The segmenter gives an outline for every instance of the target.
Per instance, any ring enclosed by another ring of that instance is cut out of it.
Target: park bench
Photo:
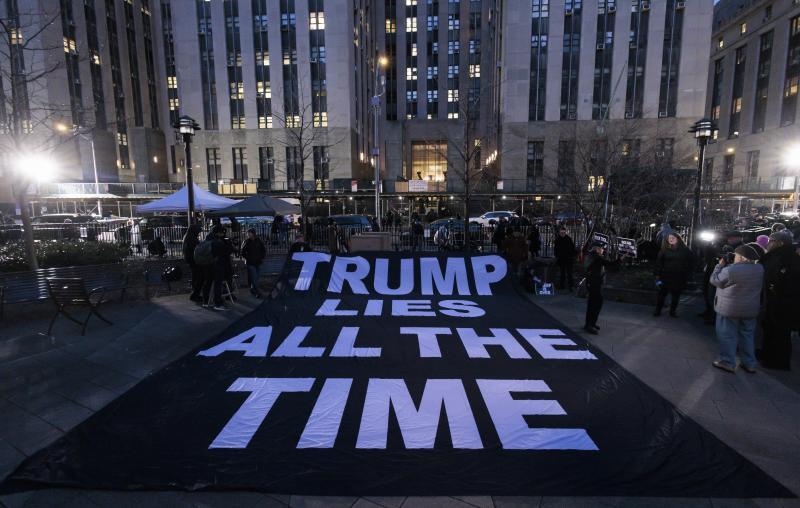
[[[124,301],[125,292],[128,286],[128,276],[123,264],[109,264],[107,265],[94,265],[50,268],[21,272],[0,273],[0,320],[4,317],[5,305],[28,303],[50,299],[47,283],[47,278],[75,278],[82,279],[89,292],[95,289],[102,288],[107,292],[112,291],[120,291],[122,301]]]
[[[50,335],[54,324],[59,315],[63,315],[71,321],[82,326],[81,335],[85,335],[86,329],[92,314],[111,326],[111,321],[100,314],[98,310],[99,305],[105,301],[104,296],[106,291],[105,287],[98,287],[88,291],[84,280],[80,278],[47,278],[46,282],[49,294],[57,308],[56,313],[51,320],[48,329],[48,335]],[[85,307],[89,309],[87,316],[82,322],[72,315],[67,309],[71,307]]]

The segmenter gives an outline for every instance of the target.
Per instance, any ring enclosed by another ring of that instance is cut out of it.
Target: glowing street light
[[[41,183],[51,181],[55,178],[57,172],[55,163],[53,159],[47,156],[40,154],[27,154],[17,157],[13,162],[13,168],[21,177]]]
[[[705,159],[705,150],[709,140],[713,138],[717,129],[715,124],[711,119],[703,118],[695,123],[689,131],[694,135],[699,147],[698,167],[694,192],[694,199],[689,242],[690,240],[690,246],[694,247],[694,238],[697,234],[699,229],[700,215],[700,201],[701,189]]]
[[[784,165],[788,168],[794,169],[799,174],[795,174],[794,199],[792,214],[797,213],[800,202],[800,154],[800,143],[789,147],[784,154],[783,159]]]

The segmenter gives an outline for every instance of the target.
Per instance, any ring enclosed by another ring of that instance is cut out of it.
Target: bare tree
[[[54,152],[58,146],[67,140],[55,130],[55,122],[72,114],[71,105],[55,103],[49,99],[48,79],[65,65],[60,29],[55,37],[52,31],[57,29],[60,13],[57,2],[49,3],[53,7],[32,11],[20,11],[15,0],[9,0],[0,16],[0,150],[6,155],[6,164],[13,160],[5,172],[10,181],[15,201],[21,212],[28,263],[31,269],[38,268],[27,196],[33,182],[31,172],[38,168],[25,168],[23,172],[17,169],[18,162],[34,156],[45,156]]]

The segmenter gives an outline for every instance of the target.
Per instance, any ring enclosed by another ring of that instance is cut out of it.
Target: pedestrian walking
[[[576,255],[576,250],[574,242],[567,232],[566,228],[562,226],[559,228],[557,237],[554,241],[554,255],[558,264],[560,273],[560,280],[559,289],[564,289],[566,281],[567,287],[571,291],[574,286],[573,275],[573,267]]]
[[[686,246],[680,235],[673,231],[667,235],[657,257],[655,267],[656,285],[658,290],[656,307],[652,315],[659,317],[668,293],[670,296],[670,308],[669,315],[677,318],[677,309],[681,293],[685,288],[693,267],[693,258],[691,252]]]
[[[191,281],[192,291],[190,295],[190,300],[199,303],[203,302],[201,294],[204,280],[203,276],[204,268],[194,261],[194,253],[199,241],[198,237],[201,231],[201,227],[196,224],[190,224],[183,239],[183,257],[190,268],[191,272]]]
[[[601,242],[595,241],[590,246],[590,251],[584,259],[584,263],[587,291],[587,306],[584,330],[591,334],[597,335],[600,328],[597,323],[603,302],[602,287],[604,283],[606,269],[617,266],[619,261],[612,261],[604,257],[605,245]]]
[[[266,248],[264,244],[256,234],[256,230],[252,228],[247,231],[247,237],[242,244],[240,250],[240,256],[245,259],[248,277],[248,284],[251,292],[257,299],[262,297],[259,287],[260,274],[261,266],[266,256]]]
[[[792,329],[796,329],[800,312],[800,259],[793,248],[791,232],[783,231],[771,234],[766,253],[761,260],[764,270],[764,309],[762,322],[764,335],[762,348],[758,355],[761,365],[766,368],[784,370],[790,369],[792,351],[791,336]]]
[[[714,306],[716,313],[716,333],[719,343],[719,358],[713,362],[713,366],[734,374],[737,366],[736,353],[738,348],[742,369],[749,373],[755,373],[756,362],[754,341],[757,319],[760,309],[761,292],[763,287],[764,271],[763,266],[757,263],[759,256],[757,249],[749,245],[741,245],[735,249],[733,264],[729,264],[725,256],[721,257],[710,278],[711,284],[717,288],[715,296]]]

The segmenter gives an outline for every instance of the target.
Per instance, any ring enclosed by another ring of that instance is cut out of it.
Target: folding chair
[[[82,326],[81,335],[85,335],[88,322],[92,315],[96,315],[100,319],[110,325],[113,323],[101,315],[98,310],[99,305],[104,302],[103,297],[106,289],[102,286],[87,292],[84,280],[80,278],[46,278],[49,293],[57,308],[57,312],[50,321],[47,335],[50,335],[54,324],[58,316],[62,314],[71,321]],[[82,322],[67,311],[67,307],[88,307],[89,311],[86,317]]]

